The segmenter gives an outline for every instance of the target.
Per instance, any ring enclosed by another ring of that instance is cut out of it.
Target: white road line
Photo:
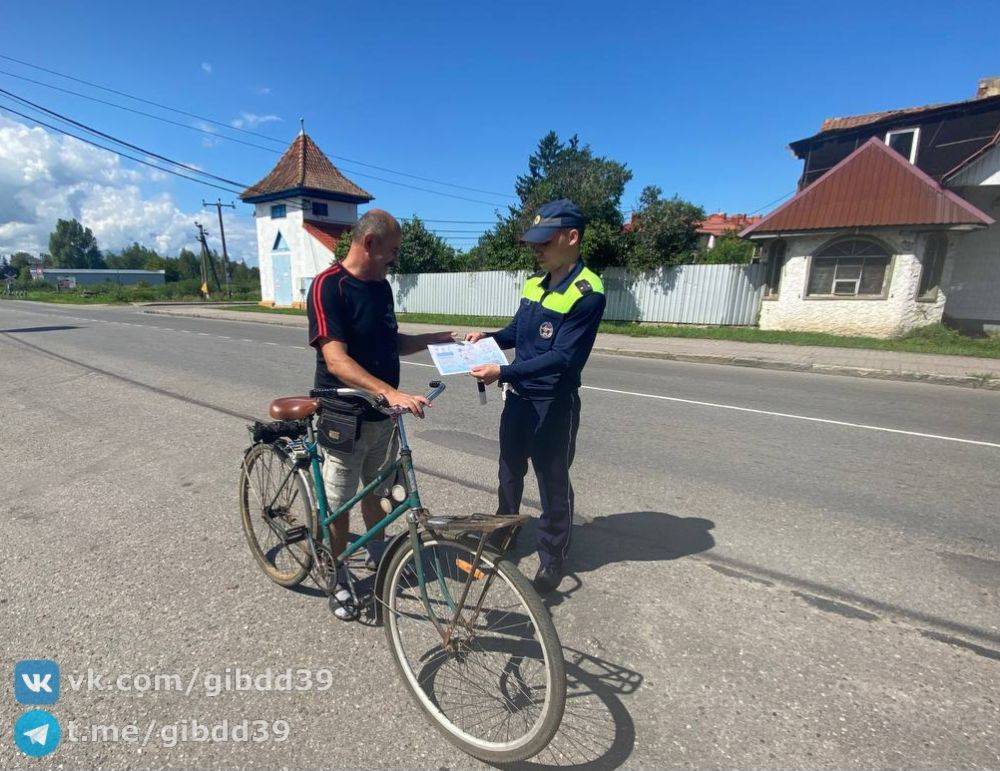
[[[846,422],[837,420],[813,417],[703,401],[590,386],[580,387],[589,390],[668,401],[770,416],[834,425],[845,427],[877,431],[945,441],[991,447],[1000,449],[1000,443],[969,439],[876,426]]]
[[[404,360],[403,363],[404,363],[416,366],[437,368],[433,364],[429,364]]]

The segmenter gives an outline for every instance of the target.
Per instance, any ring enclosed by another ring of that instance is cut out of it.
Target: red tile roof
[[[954,193],[941,187],[931,177],[874,137],[758,223],[743,230],[741,236],[846,228],[927,225],[991,225],[994,220]]]
[[[945,102],[927,105],[888,110],[853,116],[825,118],[821,126],[820,133],[836,130],[852,128],[906,115],[913,115],[946,106]]]
[[[743,213],[730,215],[719,212],[711,214],[696,227],[698,233],[720,236],[728,232],[740,231],[760,221],[762,216],[751,216]]]
[[[299,190],[305,190],[330,193],[340,198],[360,203],[371,201],[373,196],[345,177],[328,159],[309,136],[302,132],[295,139],[268,175],[245,190],[240,196],[245,202],[251,202],[261,197]]]
[[[320,242],[321,244],[332,252],[335,250],[338,241],[342,234],[350,230],[350,226],[342,224],[305,220],[304,225],[305,230]]]
[[[899,118],[919,118],[939,111],[943,112],[957,108],[972,107],[984,104],[1000,102],[1000,96],[993,92],[985,92],[970,99],[880,111],[860,115],[826,118],[817,133],[809,137],[792,142],[790,147],[795,148],[829,133],[836,133],[883,122],[888,123]]]

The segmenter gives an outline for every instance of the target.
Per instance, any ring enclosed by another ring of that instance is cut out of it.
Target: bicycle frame
[[[327,528],[331,523],[348,512],[365,497],[402,469],[406,480],[408,496],[389,513],[366,531],[360,538],[348,544],[344,551],[334,558],[340,564],[367,544],[405,513],[422,508],[412,460],[412,452],[409,446],[402,414],[392,416],[399,439],[400,448],[398,459],[384,467],[374,479],[363,487],[356,495],[332,512],[329,507],[321,467],[322,460],[319,451],[312,422],[308,428],[308,441],[306,447],[310,455],[310,466],[316,499],[317,518],[321,525],[321,539],[326,542],[331,538]],[[428,615],[446,643],[451,634],[445,631],[432,608],[426,588],[416,517],[410,516],[407,522],[410,541],[414,552],[417,578],[422,602]],[[458,610],[442,578],[442,572],[439,565],[437,572],[443,593],[449,608],[457,614]]]

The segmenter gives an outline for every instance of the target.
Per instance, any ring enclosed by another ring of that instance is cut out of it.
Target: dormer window
[[[918,127],[889,131],[885,137],[885,143],[891,148],[896,151],[911,163],[915,163],[919,139],[920,128]]]
[[[270,214],[272,219],[276,219],[285,218],[287,213],[286,204],[277,204],[270,207]]]

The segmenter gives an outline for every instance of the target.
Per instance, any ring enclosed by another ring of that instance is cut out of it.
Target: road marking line
[[[404,360],[403,363],[404,363],[416,366],[427,367],[432,367],[436,368],[435,365],[423,363]]]
[[[885,432],[890,433],[997,448],[1000,449],[1000,443],[940,435],[864,424],[860,424],[836,420],[771,411],[725,404],[658,395],[589,386],[581,386],[581,388],[602,392],[641,397],[749,413],[786,418],[846,427]]]

